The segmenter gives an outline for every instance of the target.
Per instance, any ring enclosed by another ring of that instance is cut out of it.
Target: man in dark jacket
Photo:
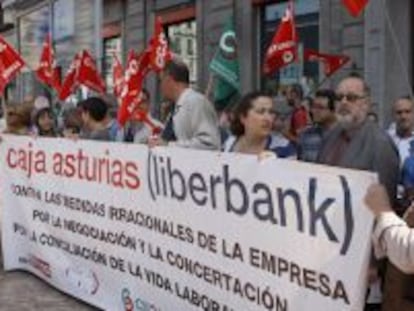
[[[325,138],[318,156],[318,162],[324,164],[348,168],[366,170],[378,173],[380,182],[385,185],[390,198],[395,199],[399,172],[399,159],[398,152],[386,132],[382,130],[374,123],[367,118],[370,108],[370,90],[362,78],[354,76],[350,76],[342,80],[337,87],[336,93],[337,105],[336,103],[337,124],[328,134]]]
[[[80,137],[83,139],[109,141],[111,140],[110,130],[107,125],[107,119],[108,107],[105,101],[100,98],[96,97],[91,97],[79,102],[78,107],[80,107],[81,112],[82,124],[82,129]]]
[[[389,136],[374,123],[367,118],[371,106],[370,99],[370,89],[362,78],[355,76],[351,76],[342,80],[339,84],[336,90],[336,104],[337,124],[326,136],[323,141],[318,157],[318,162],[324,164],[354,169],[366,170],[378,173],[379,180],[386,188],[389,196],[395,203],[397,186],[399,174],[399,157],[398,152]],[[378,270],[376,267],[377,263],[373,260],[370,266],[369,274],[371,290],[379,286]],[[367,303],[366,310],[379,310],[379,301],[371,304]]]

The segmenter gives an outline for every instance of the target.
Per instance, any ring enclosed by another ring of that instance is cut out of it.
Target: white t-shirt
[[[410,142],[414,139],[414,131],[410,137],[406,137],[402,138],[397,135],[395,127],[388,130],[389,137],[390,136],[398,150],[400,158],[400,167],[402,167],[405,160],[409,155],[410,146]]]

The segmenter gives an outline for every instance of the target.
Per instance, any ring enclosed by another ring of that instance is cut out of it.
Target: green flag
[[[214,91],[214,101],[217,108],[224,108],[232,103],[233,100],[239,96],[240,92],[239,64],[238,60],[237,41],[234,27],[233,18],[231,17],[226,24],[223,33],[220,38],[219,47],[213,59],[210,63],[209,68],[216,77]]]

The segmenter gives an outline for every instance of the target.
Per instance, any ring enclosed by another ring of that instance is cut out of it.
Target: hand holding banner
[[[163,128],[163,124],[157,121],[152,118],[148,111],[138,108],[133,114],[131,118],[131,120],[141,122],[145,124],[151,131],[152,135],[157,135],[161,133]]]

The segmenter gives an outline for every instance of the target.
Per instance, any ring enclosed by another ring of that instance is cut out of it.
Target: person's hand
[[[383,185],[377,184],[373,184],[371,185],[370,185],[365,196],[365,202],[370,210],[377,216],[384,212],[388,212],[392,211],[391,205],[386,190]]]
[[[262,152],[258,154],[258,158],[259,162],[260,162],[266,159],[276,159],[277,157],[274,152],[268,151],[262,151]]]
[[[159,135],[151,135],[148,140],[148,146],[151,148],[158,146],[166,146],[167,144],[167,142],[162,139]]]
[[[379,280],[378,268],[370,266],[368,270],[368,284],[370,285],[374,283]]]
[[[403,216],[403,218],[407,223],[412,224],[414,221],[414,202],[411,202],[411,205],[408,207]]]
[[[39,135],[37,134],[39,133],[34,132],[30,132],[30,137],[35,140],[37,139]]]

